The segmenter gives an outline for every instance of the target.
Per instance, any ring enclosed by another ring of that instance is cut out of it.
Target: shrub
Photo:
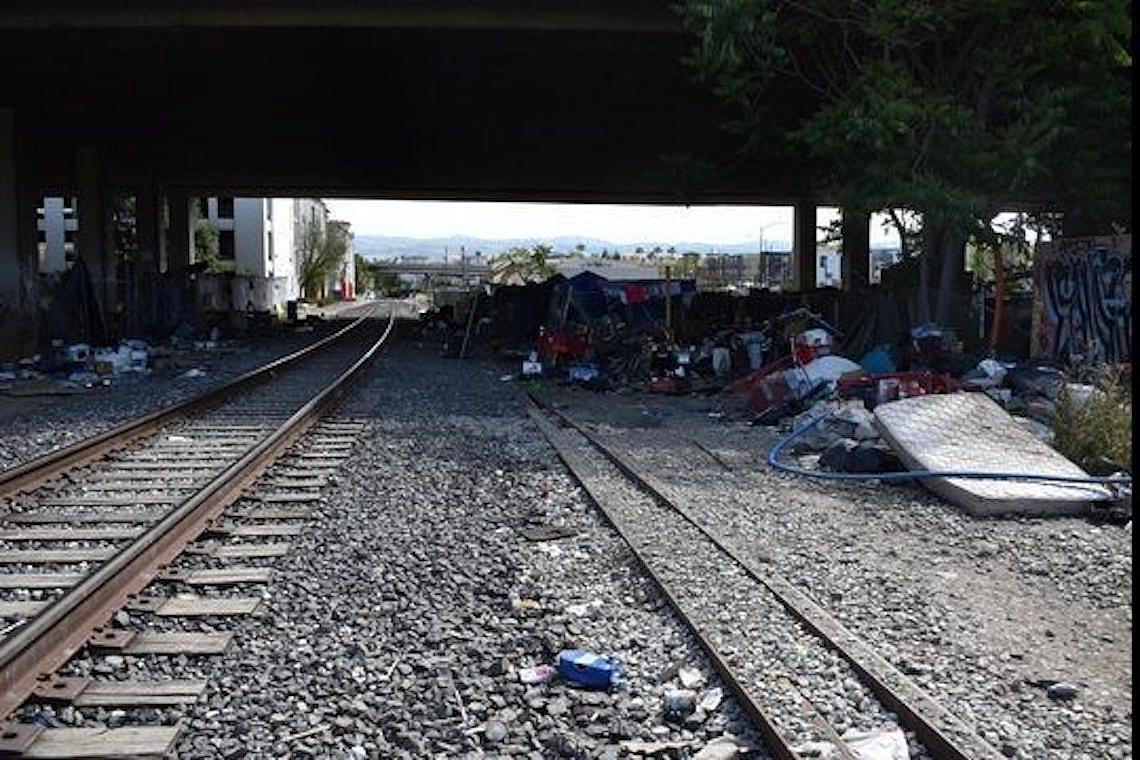
[[[1063,385],[1057,401],[1056,415],[1054,421],[1054,447],[1071,460],[1090,472],[1103,471],[1109,467],[1131,472],[1132,430],[1130,389],[1117,372],[1110,372],[1103,376],[1088,400],[1081,403]]]

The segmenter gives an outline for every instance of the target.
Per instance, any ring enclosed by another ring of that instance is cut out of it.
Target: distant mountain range
[[[488,239],[464,236],[425,239],[358,234],[354,237],[357,250],[364,257],[374,259],[387,259],[403,257],[425,257],[431,260],[457,260],[463,254],[474,257],[478,253],[484,258],[490,258],[514,247],[528,247],[540,243],[551,245],[555,253],[574,253],[581,244],[587,255],[607,253],[635,254],[639,246],[645,254],[657,247],[666,252],[671,246],[678,254],[689,252],[739,254],[757,252],[757,242],[745,242],[733,244],[714,244],[691,242],[645,242],[621,244],[595,238],[579,237]],[[786,241],[765,239],[765,251],[790,251],[791,245]]]

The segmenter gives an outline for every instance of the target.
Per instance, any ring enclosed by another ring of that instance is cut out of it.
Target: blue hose
[[[875,473],[855,473],[818,471],[779,462],[779,456],[788,445],[825,419],[827,415],[821,415],[778,440],[768,454],[768,464],[778,471],[826,480],[849,481],[860,481],[875,480],[889,482],[916,480],[927,478],[949,478],[1003,480],[1084,484],[1131,485],[1132,476],[1069,476],[1021,473],[941,470],[916,470],[901,472]]]

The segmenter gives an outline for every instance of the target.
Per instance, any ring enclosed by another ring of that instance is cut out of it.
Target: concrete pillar
[[[162,266],[162,230],[163,200],[156,184],[148,182],[141,185],[135,189],[135,206],[137,257],[133,269],[132,291],[134,308],[131,320],[136,329],[148,333],[153,332],[158,323],[156,293],[157,279]]]
[[[107,184],[106,168],[97,149],[90,147],[80,147],[76,153],[76,172],[78,191],[78,257],[82,259],[88,271],[96,300],[105,319],[112,311],[117,297],[115,264],[112,247],[109,243],[111,192]]]
[[[140,276],[151,276],[160,271],[162,260],[162,199],[158,188],[151,182],[136,188],[135,201],[137,248],[138,246],[136,269]]]
[[[190,197],[183,191],[170,191],[167,196],[169,211],[169,238],[167,248],[167,261],[166,272],[178,273],[193,264],[193,230],[190,223]]]
[[[61,197],[45,197],[43,201],[44,214],[43,219],[44,227],[45,257],[40,266],[42,272],[53,273],[65,271],[67,267],[65,246],[66,236],[66,223],[64,215],[65,199]]]
[[[815,289],[817,279],[817,206],[813,203],[797,203],[794,208],[792,266],[793,288],[800,292]]]
[[[20,259],[18,225],[19,218],[15,120],[14,113],[9,109],[0,109],[0,315],[5,315],[12,311],[19,311],[24,301],[22,268]]]
[[[870,283],[870,213],[848,212],[844,210],[841,223],[842,247],[841,281],[843,290],[856,290],[866,288]]]
[[[29,169],[31,142],[20,138],[27,133],[19,128],[20,120],[14,110],[0,108],[0,358],[13,359],[29,355],[35,351],[38,332],[36,292],[37,270],[35,211],[36,207],[35,186]]]

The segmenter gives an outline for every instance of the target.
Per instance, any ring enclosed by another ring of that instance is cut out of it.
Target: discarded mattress
[[[910,470],[969,471],[1020,474],[1042,474],[1077,477],[1088,476],[1082,469],[1039,440],[1021,426],[1003,409],[983,393],[957,393],[919,396],[877,405],[874,411],[876,427]],[[1056,484],[1039,481],[953,478],[927,478],[920,481],[937,494],[977,515],[1015,514],[1030,515],[1075,514],[1087,511],[1091,502],[1110,499],[1111,495],[1106,488],[1092,484]]]

